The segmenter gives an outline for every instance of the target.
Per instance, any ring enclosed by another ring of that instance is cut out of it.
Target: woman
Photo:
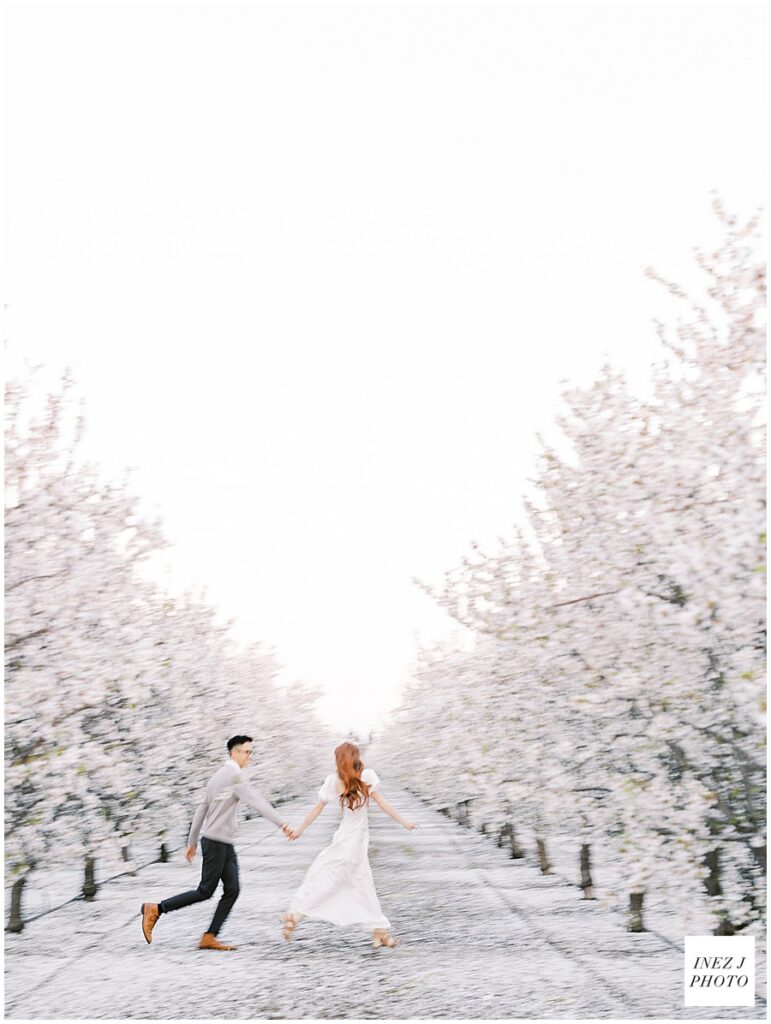
[[[319,792],[319,802],[313,807],[300,827],[291,836],[296,839],[314,822],[329,801],[337,800],[343,812],[342,820],[330,845],[316,857],[290,904],[289,912],[281,917],[284,922],[284,938],[288,941],[299,920],[304,916],[325,920],[340,926],[357,925],[373,931],[373,946],[394,947],[397,941],[390,934],[390,923],[381,910],[368,860],[368,805],[370,796],[381,809],[408,830],[414,830],[417,826],[405,820],[377,791],[380,781],[374,770],[363,766],[358,748],[353,743],[343,743],[335,749],[337,772],[327,776]]]

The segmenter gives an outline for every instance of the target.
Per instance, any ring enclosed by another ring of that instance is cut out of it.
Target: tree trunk
[[[463,801],[456,804],[457,822],[464,827],[469,827],[469,809],[467,801]]]
[[[751,853],[756,862],[761,869],[764,875],[767,873],[767,849],[766,844],[758,847],[751,847]]]
[[[497,842],[498,847],[501,848],[505,845],[509,845],[511,859],[521,859],[525,857],[525,852],[517,841],[514,828],[511,823],[507,823],[501,830]]]
[[[627,930],[631,932],[644,932],[646,930],[643,924],[643,908],[644,892],[636,892],[630,894],[629,907],[629,924]]]
[[[525,852],[518,842],[513,825],[510,825],[510,836],[511,858],[514,859],[524,859],[525,855]]]
[[[590,852],[590,848],[589,844],[582,844],[580,853],[581,887],[584,893],[583,898],[589,900],[595,899],[593,892],[593,883],[591,873]]]
[[[511,841],[511,860],[524,860],[524,851],[517,840],[517,835],[512,824],[511,829],[510,843]]]
[[[713,931],[713,934],[719,936],[730,936],[735,934],[735,929],[728,917],[724,917],[719,924]]]
[[[706,891],[710,897],[722,896],[723,892],[720,882],[720,850],[716,848],[706,854],[704,861],[710,872],[704,883]],[[728,916],[723,914],[717,926],[713,930],[712,934],[720,936],[729,936],[735,934],[734,928]]]
[[[536,840],[537,844],[539,864],[542,874],[549,874],[551,871],[551,866],[548,860],[545,843],[545,840],[538,838]]]
[[[98,886],[95,879],[95,857],[87,856],[85,862],[85,872],[83,888],[83,894],[86,901],[93,901],[98,890]]]
[[[163,863],[167,863],[169,860],[169,856],[167,848],[165,842],[162,842],[160,847],[159,862]]]
[[[130,845],[124,845],[121,849],[121,856],[124,864],[130,864],[131,860]],[[126,872],[131,875],[136,875],[136,871],[134,869],[130,869]]]
[[[24,924],[21,912],[22,898],[22,891],[26,881],[26,876],[16,880],[13,884],[11,898],[10,916],[6,930],[13,933],[19,933],[23,930]]]
[[[710,897],[718,896],[722,895],[722,890],[720,884],[720,870],[719,849],[716,848],[708,852],[704,858],[704,864],[709,870],[709,874],[704,883],[707,892]]]

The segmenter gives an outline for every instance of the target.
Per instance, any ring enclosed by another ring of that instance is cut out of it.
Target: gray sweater
[[[285,822],[258,791],[248,784],[235,761],[230,757],[225,764],[214,774],[207,785],[205,797],[196,809],[188,839],[188,847],[197,847],[199,832],[203,837],[226,843],[233,844],[235,838],[237,809],[239,802],[243,801],[256,809],[262,815],[280,827]]]

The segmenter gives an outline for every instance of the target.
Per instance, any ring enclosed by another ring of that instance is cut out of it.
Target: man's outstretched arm
[[[252,786],[245,781],[236,784],[235,791],[239,799],[255,809],[264,817],[271,821],[284,831],[286,831],[288,827],[287,823],[264,797]]]

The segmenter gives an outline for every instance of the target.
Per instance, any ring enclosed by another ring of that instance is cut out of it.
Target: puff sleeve
[[[319,800],[326,802],[330,802],[336,800],[338,796],[335,784],[335,775],[332,773],[326,777],[319,791],[318,796]]]
[[[362,772],[361,777],[364,782],[368,784],[370,788],[370,792],[374,792],[379,788],[380,782],[379,777],[373,768],[365,768]]]

